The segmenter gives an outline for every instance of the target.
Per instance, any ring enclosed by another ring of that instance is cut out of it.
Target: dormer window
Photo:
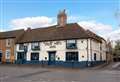
[[[40,50],[40,46],[38,42],[34,43],[31,43],[31,50]]]
[[[66,44],[66,48],[69,49],[77,49],[77,45],[76,40],[67,40]]]

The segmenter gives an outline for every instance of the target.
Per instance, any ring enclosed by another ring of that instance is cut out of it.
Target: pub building
[[[60,11],[57,16],[57,25],[50,26],[42,28],[36,28],[34,29],[28,28],[20,38],[15,42],[15,46],[14,63],[17,64],[34,64],[58,66],[71,67],[71,66],[78,67],[82,67],[93,66],[104,63],[106,60],[107,55],[106,52],[106,41],[101,37],[89,30],[87,30],[82,27],[76,23],[67,23],[67,15],[65,11],[65,10],[61,11]]]

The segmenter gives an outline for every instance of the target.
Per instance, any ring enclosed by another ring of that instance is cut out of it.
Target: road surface
[[[102,70],[98,70],[82,69],[73,69],[55,68],[51,68],[36,66],[33,65],[29,66],[13,65],[0,65],[0,82],[120,82],[120,70],[106,70],[108,69]]]

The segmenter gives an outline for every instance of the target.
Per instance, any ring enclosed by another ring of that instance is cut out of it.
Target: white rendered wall
[[[77,39],[77,43],[79,54],[79,61],[87,61],[88,60],[87,55],[87,39],[79,39],[78,41]]]
[[[38,52],[39,54],[39,58],[40,62],[42,60],[49,60],[48,52],[51,51],[56,51],[56,60],[58,61],[65,61],[66,57],[66,52],[70,52],[75,51],[79,53],[79,61],[91,61],[92,58],[92,62],[94,60],[94,56],[93,56],[95,52],[97,54],[97,58],[96,58],[99,62],[100,58],[100,42],[90,39],[78,39],[77,42],[77,49],[66,49],[66,40],[58,41],[53,41],[39,42],[40,44],[40,50],[36,51],[32,51],[31,48],[31,43],[27,43],[28,48],[27,57],[26,57],[28,62],[29,61],[31,60],[31,53],[34,52]],[[106,58],[106,56],[104,52],[102,50],[102,59],[105,60]],[[22,52],[22,50],[19,50],[19,44],[16,44],[16,51]],[[105,44],[102,44],[102,47],[104,47],[103,49],[105,50]],[[17,60],[17,52],[15,57],[16,57]],[[92,53],[91,55],[91,51],[92,49]],[[45,59],[46,58],[48,59]],[[59,57],[59,60],[58,59]]]
[[[94,40],[90,40],[93,42],[91,42],[92,48],[92,59],[94,62],[94,53],[96,53],[96,61],[100,61],[100,42]]]

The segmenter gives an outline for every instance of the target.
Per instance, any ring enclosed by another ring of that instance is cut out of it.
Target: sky
[[[45,27],[57,24],[57,20],[56,18],[59,11],[65,9],[68,17],[68,23],[74,23],[76,22],[81,26],[86,29],[89,29],[94,32],[98,34],[106,39],[116,40],[120,39],[120,0],[0,0],[0,31],[7,31],[17,29],[27,29],[28,27],[35,28]]]

